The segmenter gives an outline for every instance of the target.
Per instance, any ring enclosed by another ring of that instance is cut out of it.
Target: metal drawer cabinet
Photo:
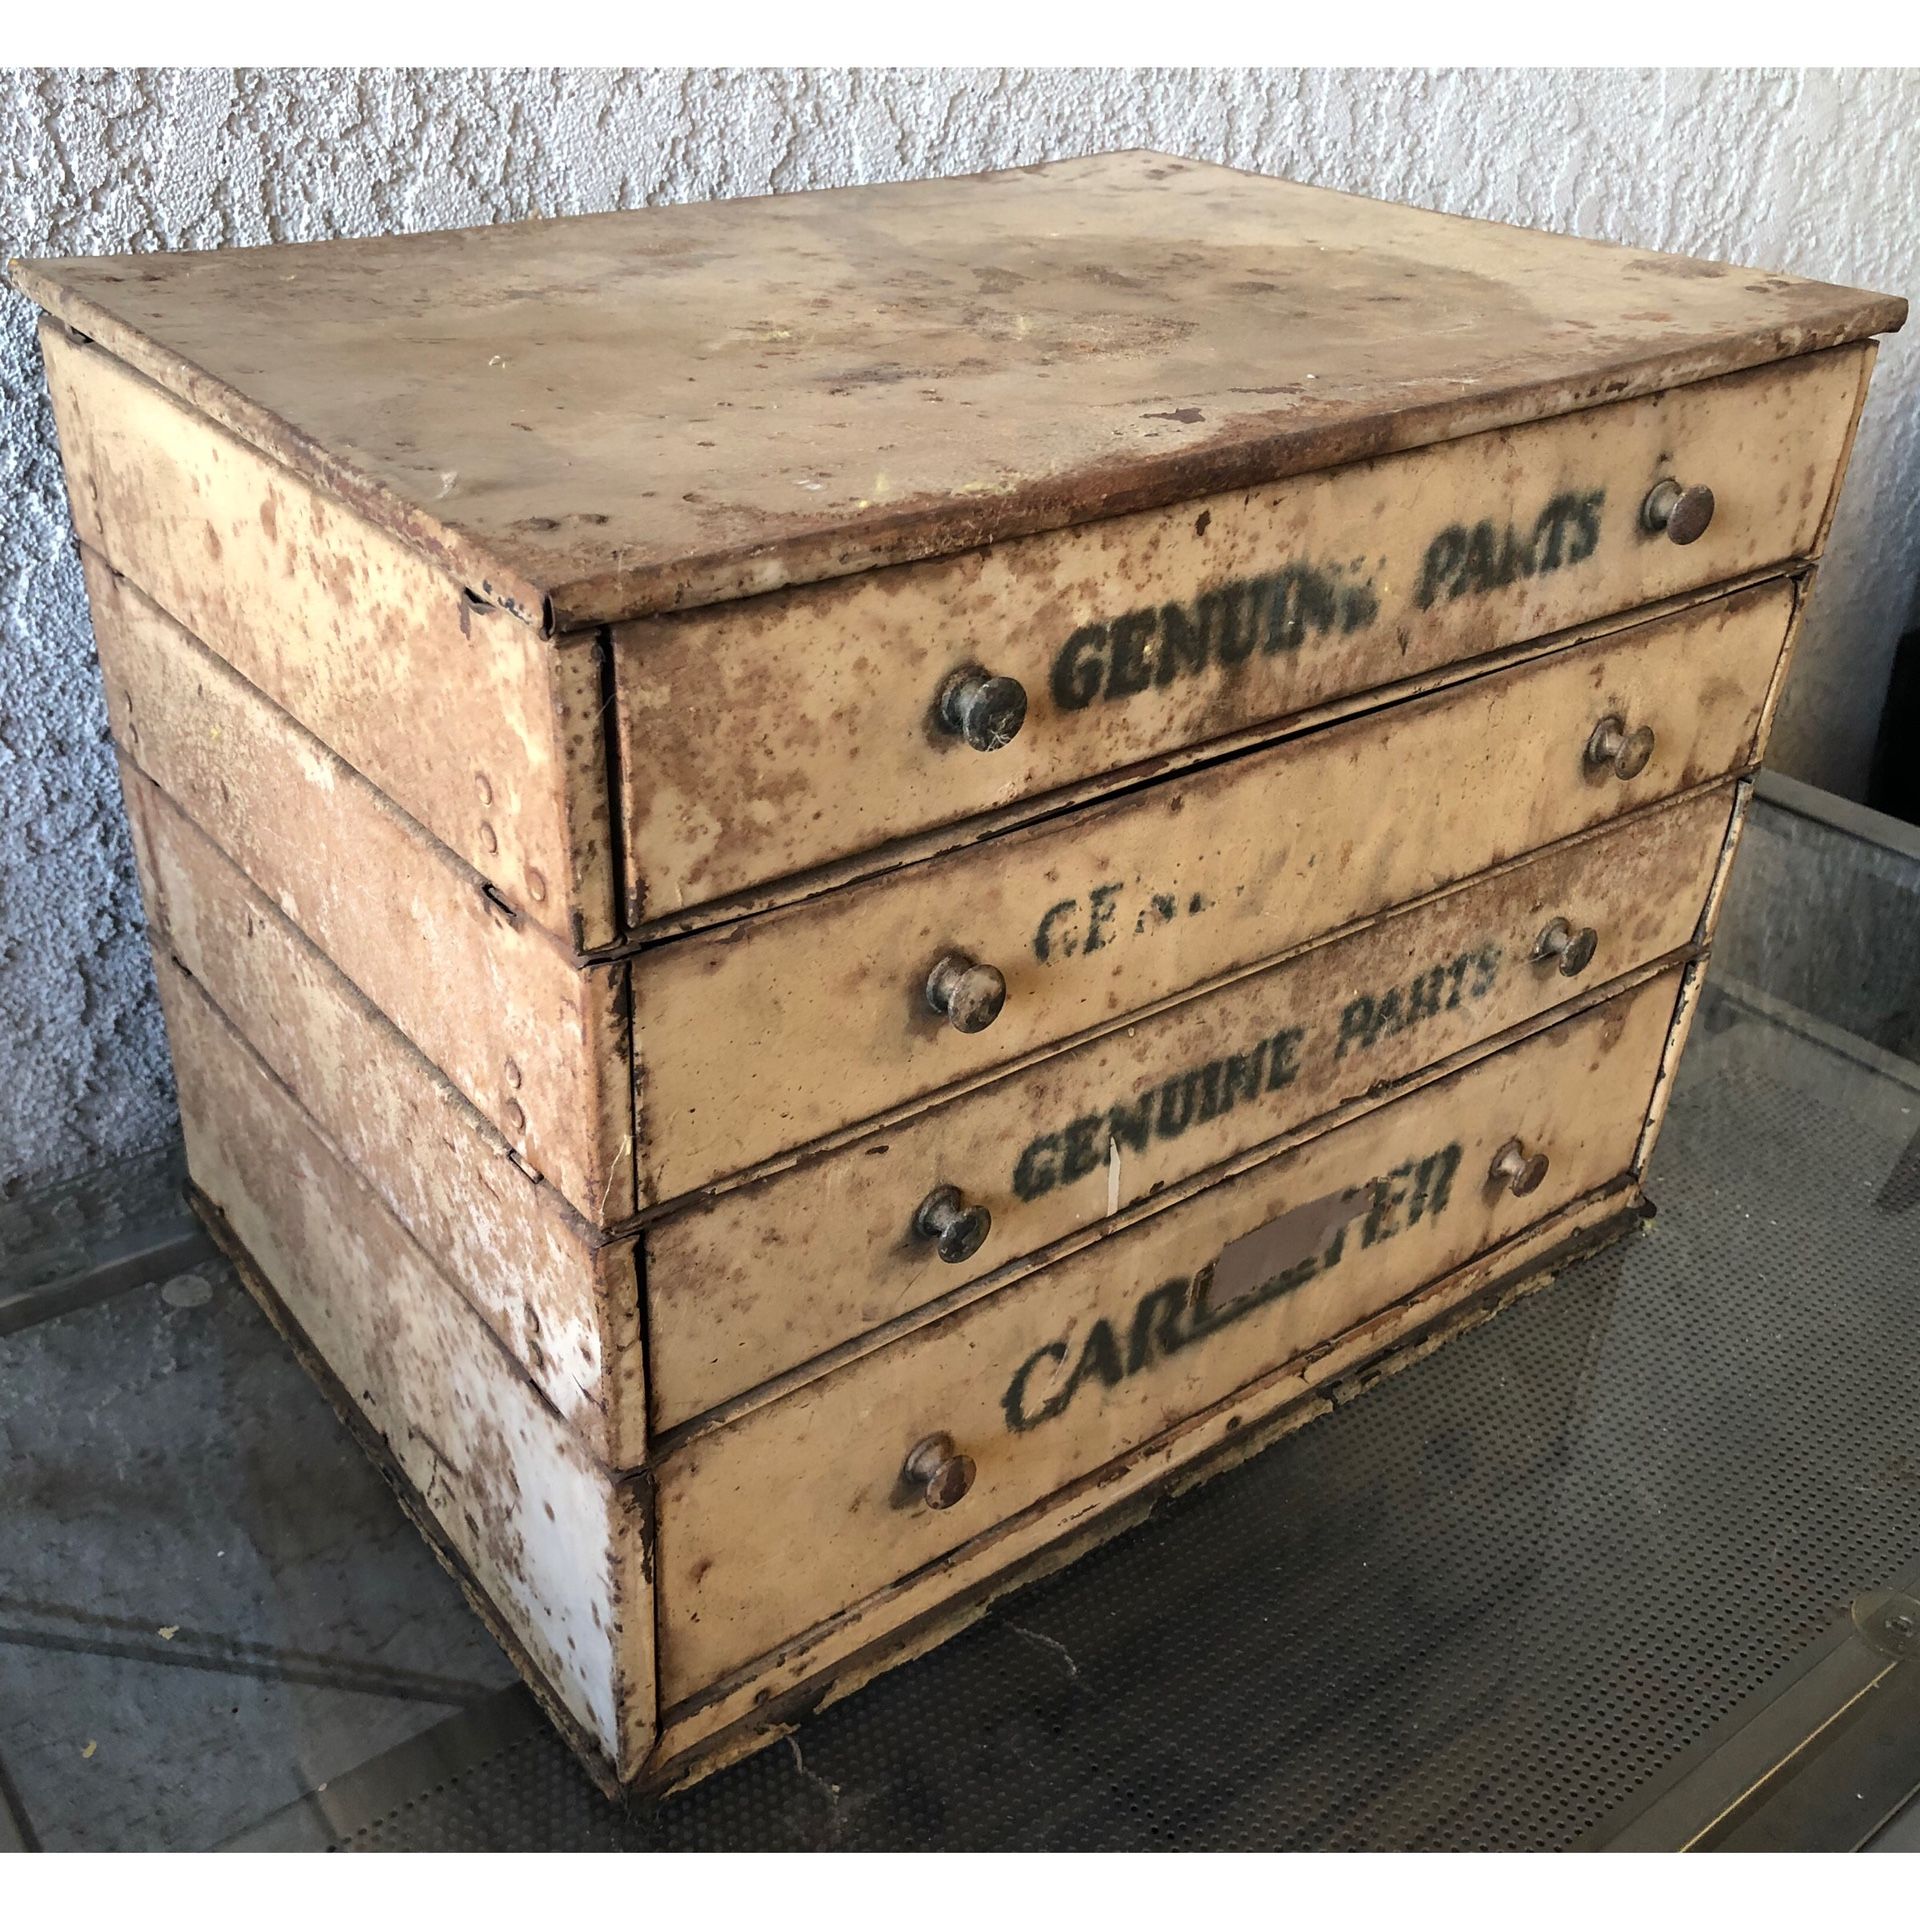
[[[972,177],[315,245],[13,264],[40,332],[174,1064],[196,1206],[605,1787],[653,1790],[722,1763],[1135,1516],[1167,1480],[1213,1469],[1632,1223],[1744,811],[1834,509],[1876,348],[1904,302],[1784,276],[1494,227],[1138,152]]]

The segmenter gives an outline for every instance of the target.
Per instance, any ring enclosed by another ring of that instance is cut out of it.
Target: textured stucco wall
[[[1100,71],[867,72],[0,72],[0,254],[69,253],[254,244],[965,171],[1112,147],[1147,145],[1408,202],[1909,293],[1920,279],[1920,77],[1896,73]],[[172,1096],[27,305],[0,295],[0,1139],[0,1192],[158,1143],[172,1125]],[[1907,340],[1886,348],[1828,565],[1780,726],[1775,759],[1790,770],[1850,792],[1862,782],[1894,639],[1907,619],[1920,560],[1920,360]]]

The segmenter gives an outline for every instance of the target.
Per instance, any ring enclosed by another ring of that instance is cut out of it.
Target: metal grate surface
[[[1568,1271],[1557,1284],[1213,1483],[763,1752],[655,1809],[632,1815],[603,1804],[553,1735],[529,1729],[482,1759],[392,1780],[337,1843],[352,1848],[1562,1847],[1573,1842],[1788,1665],[1849,1602],[1920,1551],[1920,1177],[1914,1085],[1851,1060],[1721,994],[1708,997],[1650,1183],[1662,1213],[1651,1231]]]

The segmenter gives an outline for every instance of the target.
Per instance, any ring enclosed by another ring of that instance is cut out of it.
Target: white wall
[[[766,71],[684,73],[0,72],[0,250],[9,255],[253,244],[974,170],[1112,147],[1146,145],[1433,207],[1911,293],[1920,273],[1920,76],[1899,73],[1098,71],[856,72]],[[172,1124],[171,1092],[27,304],[0,295],[0,964],[0,1192],[159,1142]],[[1774,752],[1786,769],[1854,793],[1863,780],[1893,642],[1909,616],[1920,559],[1920,358],[1897,339],[1883,359]]]

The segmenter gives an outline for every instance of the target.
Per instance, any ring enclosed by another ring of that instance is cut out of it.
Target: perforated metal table
[[[639,1813],[600,1800],[217,1261],[98,1298],[57,1277],[0,1343],[0,1413],[11,1458],[0,1496],[0,1783],[23,1844],[354,1848],[1911,1846],[1920,1764],[1920,1128],[1920,835],[1775,780],[1755,812],[1730,897],[1719,962],[1653,1168],[1654,1225],[1228,1474],[724,1774]],[[58,1313],[61,1284],[92,1301]]]

